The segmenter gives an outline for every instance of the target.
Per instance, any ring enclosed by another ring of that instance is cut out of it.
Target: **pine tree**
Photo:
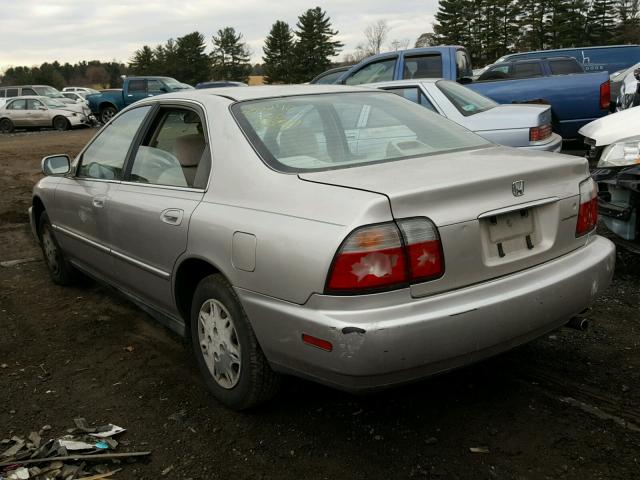
[[[149,46],[145,45],[140,49],[135,51],[129,63],[130,72],[137,75],[151,75],[155,73],[154,68],[155,58],[153,50]]]
[[[330,67],[331,63],[330,59],[338,54],[343,45],[342,43],[333,39],[339,32],[332,29],[330,19],[320,7],[308,10],[299,16],[295,34],[298,38],[295,48],[295,80],[299,82],[307,81]]]
[[[217,31],[217,36],[213,36],[213,42],[214,48],[211,54],[212,64],[213,78],[217,80],[230,80],[246,82],[251,71],[251,66],[249,62],[250,54],[246,45],[242,40],[242,34],[236,32],[233,27],[226,27]]]
[[[612,43],[615,36],[615,29],[616,25],[615,16],[615,5],[613,0],[593,0],[589,16],[588,40],[593,45],[606,45]]]
[[[196,31],[186,35],[177,39],[175,48],[177,64],[177,71],[175,75],[183,82],[194,85],[210,78],[211,62],[209,57],[205,52],[206,47],[204,35]]]
[[[435,16],[434,31],[435,39],[438,44],[457,45],[468,45],[470,38],[468,27],[470,19],[468,16],[470,2],[467,0],[440,0],[438,10]]]
[[[619,0],[617,3],[616,11],[619,22],[616,29],[616,37],[615,41],[622,44],[631,43],[635,44],[640,42],[640,0]]]
[[[278,20],[274,23],[268,36],[266,37],[263,49],[264,70],[266,76],[265,81],[270,84],[275,83],[291,83],[295,80],[294,63],[294,50],[295,46],[292,32],[289,26],[286,22]]]

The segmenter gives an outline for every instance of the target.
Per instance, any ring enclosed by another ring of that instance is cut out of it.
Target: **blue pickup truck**
[[[143,77],[125,77],[122,89],[110,90],[95,94],[89,95],[85,98],[89,102],[89,107],[94,114],[102,123],[106,123],[119,111],[131,104],[141,99],[174,91],[183,90],[193,88],[169,77],[149,76]]]
[[[546,68],[541,67],[540,75],[529,78],[522,78],[473,82],[471,57],[463,46],[440,46],[414,49],[385,53],[366,58],[341,75],[335,83],[354,85],[405,79],[428,78],[441,78],[457,81],[499,103],[544,103],[552,105],[553,129],[564,138],[577,138],[579,129],[584,125],[609,113],[610,85],[607,72],[563,74],[555,74]],[[530,61],[540,63],[540,59]]]

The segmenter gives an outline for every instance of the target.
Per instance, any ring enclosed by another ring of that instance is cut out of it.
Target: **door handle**
[[[95,196],[97,197],[93,197],[92,202],[93,206],[97,208],[103,208],[105,204],[106,199],[102,196]]]
[[[184,212],[180,209],[166,209],[161,213],[160,217],[162,222],[172,225],[177,226],[181,224]]]
[[[128,94],[127,97],[133,97],[133,94]]]

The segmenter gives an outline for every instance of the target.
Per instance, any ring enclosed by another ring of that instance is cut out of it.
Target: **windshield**
[[[490,145],[485,139],[442,117],[391,93],[356,92],[285,97],[236,103],[232,108],[235,117],[250,141],[265,161],[276,170],[290,172],[326,170],[435,154],[455,150],[482,147]]]
[[[172,78],[167,77],[163,77],[162,80],[169,89],[174,90],[182,90],[191,89],[194,88],[190,86],[180,82]]]
[[[499,105],[498,103],[459,84],[451,81],[442,80],[435,83],[438,88],[456,108],[462,115],[469,116],[486,111]]]
[[[57,100],[50,98],[46,97],[41,99],[49,108],[66,108],[65,104]]]
[[[37,95],[45,96],[51,98],[65,98],[58,90],[52,87],[46,86],[41,86],[39,87],[33,87],[33,89],[39,94]]]

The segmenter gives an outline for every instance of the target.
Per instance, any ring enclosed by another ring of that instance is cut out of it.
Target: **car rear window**
[[[275,170],[287,172],[320,171],[436,154],[445,152],[482,147],[490,145],[485,139],[448,120],[394,94],[382,92],[352,92],[346,93],[305,95],[240,102],[233,105],[232,112],[249,140],[265,162]]]

